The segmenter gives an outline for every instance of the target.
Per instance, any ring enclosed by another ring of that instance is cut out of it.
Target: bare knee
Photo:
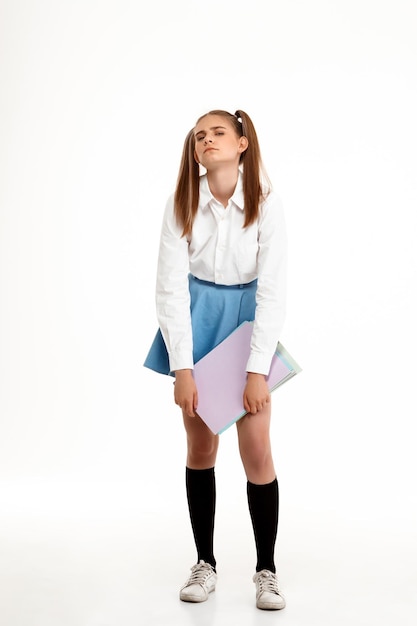
[[[270,444],[269,437],[263,438],[256,438],[242,440],[239,442],[240,454],[247,478],[251,482],[258,484],[265,484],[271,482],[275,477],[275,471]]]
[[[240,447],[240,452],[242,460],[245,466],[251,467],[255,471],[262,471],[271,463],[272,459],[271,450],[269,441],[255,441],[248,445],[244,445]]]
[[[217,453],[217,442],[215,438],[198,438],[198,439],[187,437],[187,466],[191,468],[202,469],[213,467],[215,464]]]
[[[215,465],[217,453],[219,437],[212,432],[198,417],[190,418],[185,415],[184,419],[187,435],[187,466],[196,469],[207,469]]]

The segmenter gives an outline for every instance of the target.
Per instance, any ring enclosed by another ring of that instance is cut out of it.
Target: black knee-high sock
[[[279,499],[278,483],[276,478],[271,483],[259,485],[247,481],[247,492],[249,508],[254,532],[257,554],[257,560],[256,571],[259,572],[263,569],[267,569],[275,573],[276,571],[274,559],[275,541],[276,541],[278,521]]]
[[[191,469],[186,467],[186,486],[188,503],[190,516],[198,557],[198,561],[202,559],[206,562],[211,564],[215,569],[216,563],[213,552],[214,519],[216,499],[215,478],[214,468],[199,470]]]

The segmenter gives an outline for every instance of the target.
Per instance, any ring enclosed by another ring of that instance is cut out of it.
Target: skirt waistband
[[[227,285],[220,284],[200,279],[196,277],[190,273],[189,278],[201,284],[221,289],[230,289],[241,288],[239,289],[249,288],[253,286],[257,283],[257,278],[248,283],[243,284]]]

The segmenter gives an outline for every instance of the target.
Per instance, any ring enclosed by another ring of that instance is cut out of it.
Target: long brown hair
[[[260,202],[268,195],[271,188],[270,182],[262,163],[259,144],[256,132],[251,119],[243,110],[237,110],[234,115],[224,110],[213,110],[199,117],[196,124],[207,115],[214,115],[221,116],[227,119],[233,127],[238,137],[245,136],[248,140],[248,147],[240,156],[243,172],[243,186],[245,219],[243,227],[249,226],[258,219]],[[199,188],[200,168],[194,157],[195,143],[194,128],[187,134],[184,144],[174,197],[174,211],[178,223],[183,229],[182,236],[187,236],[191,234],[194,219],[197,211],[199,199]]]

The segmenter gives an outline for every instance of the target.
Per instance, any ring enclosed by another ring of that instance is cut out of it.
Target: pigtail
[[[235,117],[241,126],[241,135],[248,139],[248,148],[241,155],[240,161],[243,166],[243,187],[245,206],[245,218],[244,227],[248,226],[257,220],[259,212],[259,206],[261,202],[269,193],[271,186],[269,179],[263,166],[258,138],[254,126],[250,117],[242,110],[235,111]],[[263,184],[266,183],[266,189]]]
[[[183,229],[182,236],[186,236],[191,234],[194,218],[197,210],[199,199],[199,166],[194,157],[195,140],[193,128],[187,135],[184,144],[175,193],[174,196],[174,212],[177,222]]]

